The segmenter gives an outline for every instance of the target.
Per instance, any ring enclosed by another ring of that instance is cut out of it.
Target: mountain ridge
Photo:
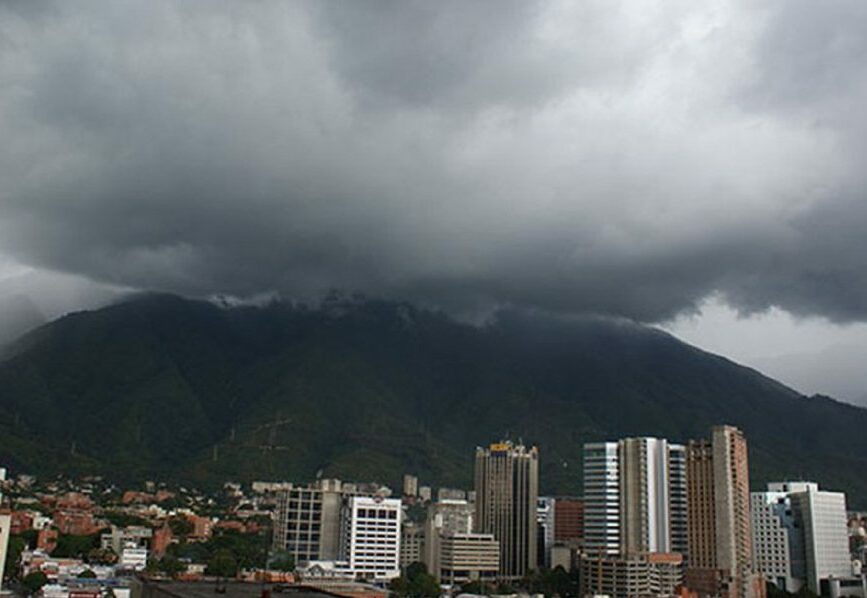
[[[749,438],[753,486],[774,478],[812,477],[827,487],[849,491],[853,504],[867,504],[867,482],[861,479],[867,460],[867,441],[861,439],[867,410],[824,397],[808,398],[758,372],[679,341],[667,332],[626,321],[591,317],[571,319],[504,311],[491,323],[475,327],[405,303],[333,297],[317,308],[276,302],[263,306],[224,306],[167,295],[147,294],[98,310],[70,314],[30,332],[13,345],[0,367],[0,457],[14,468],[39,472],[99,472],[118,478],[154,477],[204,484],[226,479],[283,478],[303,481],[319,474],[396,483],[402,472],[415,472],[433,484],[469,485],[473,447],[508,435],[541,445],[543,492],[580,493],[581,443],[630,435],[655,435],[679,441],[705,436],[712,424],[729,423],[741,426]]]

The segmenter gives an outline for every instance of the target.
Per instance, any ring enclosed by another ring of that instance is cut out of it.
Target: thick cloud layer
[[[305,298],[335,288],[414,300],[464,313],[510,305],[565,312],[602,312],[657,322],[693,308],[713,292],[748,312],[775,305],[796,314],[818,314],[838,321],[867,320],[867,171],[862,164],[867,136],[867,9],[861,0],[702,2],[595,1],[578,3],[530,2],[169,2],[151,1],[100,3],[5,3],[0,12],[0,250],[21,264],[80,275],[108,284],[197,294],[226,293],[243,296],[272,291]]]

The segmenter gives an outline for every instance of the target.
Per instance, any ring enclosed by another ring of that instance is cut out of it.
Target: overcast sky
[[[29,293],[48,314],[102,301],[119,289],[155,289],[199,296],[222,293],[245,297],[270,293],[309,298],[334,288],[411,300],[469,317],[506,305],[557,312],[613,314],[664,326],[689,341],[778,375],[806,392],[823,391],[851,400],[867,394],[867,377],[859,367],[867,358],[867,167],[867,4],[860,0],[629,1],[245,2],[140,0],[93,3],[0,2],[0,294]]]

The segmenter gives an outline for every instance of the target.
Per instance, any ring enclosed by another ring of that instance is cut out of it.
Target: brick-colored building
[[[186,519],[193,525],[193,529],[189,536],[190,540],[206,540],[210,538],[213,532],[213,521],[209,518],[191,514],[186,515]]]
[[[725,598],[763,598],[765,593],[762,579],[753,571],[753,552],[750,510],[747,443],[742,431],[732,426],[714,426],[710,440],[691,441],[687,447],[686,461],[688,525],[687,529],[689,564],[684,576],[684,584],[700,596],[721,596]]]
[[[13,535],[19,535],[33,528],[34,519],[30,513],[25,511],[15,511],[11,513],[10,533]]]
[[[99,531],[99,527],[96,523],[93,516],[90,512],[67,510],[57,511],[54,515],[54,524],[61,534],[68,535],[90,535]]]
[[[154,557],[161,558],[165,555],[167,548],[174,540],[173,534],[169,525],[165,525],[158,529],[154,530],[151,540],[151,552]]]
[[[37,549],[49,554],[56,548],[59,532],[53,528],[44,528],[38,532],[37,539]]]
[[[584,500],[571,497],[557,497],[554,503],[554,543],[579,547],[582,543],[584,535]]]

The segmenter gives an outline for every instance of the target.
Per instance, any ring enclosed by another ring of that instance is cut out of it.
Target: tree
[[[166,555],[156,563],[157,570],[171,577],[183,572],[186,570],[186,566],[177,558],[172,555]]]
[[[235,577],[238,568],[236,560],[232,552],[226,549],[221,549],[215,552],[208,565],[206,571],[207,574],[219,577]]]
[[[567,598],[580,596],[580,591],[577,571],[573,571],[570,575],[562,566],[558,566],[553,569],[545,569],[534,571],[524,578],[522,585],[526,589],[531,593],[539,593],[548,596],[559,596],[563,598]]]
[[[441,595],[441,589],[435,578],[427,572],[426,566],[423,563],[417,562],[412,564],[408,567],[405,575],[395,579],[390,583],[389,588],[394,594],[400,597],[431,597],[435,598]]]
[[[97,576],[95,572],[90,569],[86,569],[78,576],[79,578],[90,579],[95,579]]]
[[[779,588],[774,584],[768,582],[766,585],[766,594],[767,598],[783,598],[793,595]]]
[[[176,516],[169,519],[168,524],[173,534],[173,535],[184,538],[194,531],[194,524],[185,517]]]
[[[25,540],[19,536],[10,536],[7,551],[5,566],[5,573],[7,577],[12,578],[17,577],[20,567],[21,555],[27,545]]]
[[[48,581],[47,575],[41,571],[34,571],[23,577],[22,584],[29,594],[36,594]]]
[[[58,537],[57,546],[52,552],[52,556],[66,558],[83,558],[94,548],[98,548],[100,543],[100,535],[98,534],[80,536],[76,535],[60,534]]]
[[[278,549],[270,560],[269,567],[270,569],[284,572],[290,572],[295,570],[295,560],[293,555],[287,551]]]
[[[818,598],[816,594],[811,591],[806,585],[801,587],[801,589],[796,593],[791,593],[777,587],[774,583],[766,583],[766,593],[768,598],[783,598],[792,596],[802,598]]]
[[[108,565],[115,564],[118,560],[118,555],[110,548],[104,549],[100,547],[91,549],[87,554],[86,561],[91,564]]]
[[[492,590],[491,586],[480,581],[476,580],[463,584],[460,589],[460,593],[479,595],[489,595]]]

